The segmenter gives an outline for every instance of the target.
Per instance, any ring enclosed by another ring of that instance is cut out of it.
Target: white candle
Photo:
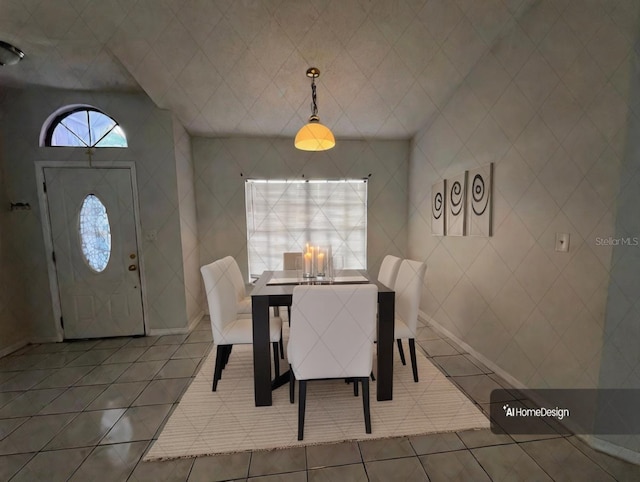
[[[324,253],[320,252],[318,252],[317,259],[317,267],[318,273],[320,273],[324,274]]]
[[[312,260],[312,256],[310,252],[306,252],[304,255],[304,272],[306,273],[310,273],[311,271],[311,267],[312,263],[311,258]]]

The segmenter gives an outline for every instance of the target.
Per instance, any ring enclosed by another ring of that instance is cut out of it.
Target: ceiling
[[[337,138],[410,138],[444,102],[501,33],[517,27],[516,19],[525,11],[531,0],[71,0],[0,0],[0,40],[8,41],[23,50],[27,56],[18,65],[0,68],[0,85],[11,86],[37,85],[76,90],[143,91],[160,107],[174,111],[191,134],[210,136],[246,135],[253,136],[293,136],[310,115],[310,80],[304,75],[309,66],[319,67],[321,74],[317,86],[320,121],[332,128]]]

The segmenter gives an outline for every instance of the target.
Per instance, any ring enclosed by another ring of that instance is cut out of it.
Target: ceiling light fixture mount
[[[0,66],[8,65],[12,65],[17,63],[24,57],[24,53],[16,47],[6,42],[0,40]]]
[[[298,132],[295,138],[294,144],[297,149],[308,151],[322,151],[330,149],[335,146],[335,139],[333,134],[330,129],[319,122],[315,81],[320,75],[320,71],[315,67],[310,67],[305,74],[312,79],[311,87],[312,91],[312,112],[309,118],[309,123],[303,126]]]

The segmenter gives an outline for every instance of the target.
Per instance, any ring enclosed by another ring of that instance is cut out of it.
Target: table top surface
[[[372,277],[364,270],[340,270],[333,279],[323,278],[311,278],[307,279],[298,277],[297,271],[265,271],[256,282],[250,296],[267,296],[292,295],[294,287],[299,285],[354,284],[360,284],[371,283],[377,285],[379,292],[393,292],[393,291]]]

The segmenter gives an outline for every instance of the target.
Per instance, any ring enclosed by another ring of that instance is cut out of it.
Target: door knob
[[[136,271],[137,267],[135,264],[131,264],[130,266],[129,264],[128,270],[131,271]]]

